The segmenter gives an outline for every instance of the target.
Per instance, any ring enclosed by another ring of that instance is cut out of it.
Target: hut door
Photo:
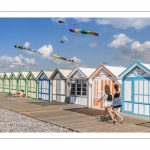
[[[124,81],[124,94],[123,92],[124,96],[123,98],[124,100],[124,111],[132,112],[132,98],[133,100],[132,91],[132,81]]]
[[[52,88],[53,92],[53,100],[56,101],[56,80],[53,80],[53,84]]]
[[[149,86],[150,84],[148,80],[147,79],[143,80],[144,79],[139,80],[138,79],[134,80],[134,96],[132,100],[133,104],[133,110],[134,114],[142,115],[146,116],[150,116],[149,100],[150,91],[149,90]]]
[[[45,80],[41,80],[40,82],[39,80],[39,99],[44,100],[45,100],[49,101],[49,81]]]
[[[65,102],[65,80],[61,80],[57,79],[59,80],[53,80],[53,100],[55,100],[61,102]]]
[[[99,107],[98,103],[99,97],[100,99],[99,86],[99,80],[94,80],[94,91],[93,95],[94,93],[93,102],[93,106],[96,107],[96,106]]]
[[[56,95],[57,93],[56,97],[56,101],[61,101],[61,80],[56,80]]]

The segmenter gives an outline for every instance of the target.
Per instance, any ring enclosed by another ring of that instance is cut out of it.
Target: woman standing
[[[118,116],[121,120],[121,125],[123,122],[124,117],[122,116],[118,113],[118,109],[122,106],[121,101],[121,91],[120,93],[119,88],[117,84],[114,85],[115,91],[114,90],[113,95],[114,99],[112,103],[113,103],[113,110],[115,115],[114,119],[115,118],[116,121],[116,116]]]
[[[100,102],[100,100],[104,100],[104,105],[105,109],[103,117],[104,118],[100,120],[103,121],[104,121],[105,116],[106,118],[107,110],[110,115],[114,125],[116,123],[114,117],[112,113],[112,99],[109,100],[108,97],[111,95],[112,96],[110,92],[110,89],[108,85],[105,85],[104,91],[105,89],[105,91],[102,96],[98,102]]]

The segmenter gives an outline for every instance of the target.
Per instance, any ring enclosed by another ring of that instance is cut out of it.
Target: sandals
[[[115,122],[114,120],[112,124],[115,125],[116,124],[116,120]]]
[[[104,122],[104,117],[103,120],[100,116],[99,119],[99,121],[102,122]]]
[[[121,117],[121,125],[123,123],[124,117]]]

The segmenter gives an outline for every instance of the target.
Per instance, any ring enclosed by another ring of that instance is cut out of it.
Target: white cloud
[[[33,65],[37,65],[37,63],[35,59],[33,58],[30,59],[28,58],[23,59],[28,63],[26,64]]]
[[[86,23],[91,21],[91,19],[89,18],[74,18],[74,20],[76,20],[78,22],[82,22]]]
[[[9,56],[5,55],[0,57],[0,62],[4,64],[7,63],[15,61],[13,60],[15,59]]]
[[[111,19],[107,18],[109,19],[96,19],[96,23],[100,25],[111,25],[115,27],[116,28],[127,29],[125,28],[132,27],[138,30],[146,27],[150,25],[150,18],[109,18]]]
[[[24,47],[29,48],[30,44],[29,42],[25,42]]]
[[[89,46],[93,48],[97,47],[98,45],[98,43],[89,43]]]
[[[68,41],[68,39],[65,35],[64,37],[63,35],[62,40]]]
[[[142,44],[140,42],[136,41],[134,41],[131,45],[132,51],[150,51],[150,41],[148,41]]]
[[[53,51],[53,49],[52,45],[48,44],[50,45],[43,45],[40,49],[39,47],[38,51],[44,54],[40,56],[42,56],[42,57],[47,59],[52,60],[52,56],[51,55]]]
[[[130,43],[134,40],[132,39],[131,39],[124,34],[121,33],[117,35],[112,36],[116,39],[109,44],[108,45],[109,47],[113,47],[117,48],[123,46],[124,46],[128,43]]]
[[[122,40],[121,43],[119,39],[120,39],[118,35],[113,36],[116,37],[116,40],[113,41],[109,44],[107,45],[110,47],[114,47],[119,51],[121,55],[120,56],[118,55],[114,55],[114,59],[117,60],[123,60],[128,61],[132,60],[133,61],[137,60],[142,62],[149,63],[150,51],[150,41],[147,41],[143,43],[141,43],[138,41],[133,41],[133,40],[129,38],[125,35],[122,36],[124,40]],[[126,43],[131,43],[130,45],[126,45]]]
[[[12,57],[5,55],[3,56],[1,56],[0,59],[0,65],[2,66],[1,68],[1,72],[4,71],[15,71],[10,69],[14,69],[19,68],[21,69],[21,66],[28,66],[26,65],[31,64],[34,65],[32,64],[36,65],[37,63],[35,59],[33,58],[29,59],[31,58],[25,58],[21,55],[13,57]],[[25,61],[23,62],[22,63],[22,59],[23,57]],[[11,63],[15,63],[14,65]]]

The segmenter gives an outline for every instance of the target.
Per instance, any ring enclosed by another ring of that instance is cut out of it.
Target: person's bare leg
[[[114,108],[114,114],[120,118],[121,120],[121,124],[123,121],[124,117],[122,116],[117,112],[119,108]]]
[[[110,107],[108,107],[107,110],[110,115],[113,122],[115,122],[114,117],[111,111],[113,109]]]
[[[103,121],[105,119],[107,112],[107,108],[105,106],[104,115],[103,113],[103,118],[101,120]]]

